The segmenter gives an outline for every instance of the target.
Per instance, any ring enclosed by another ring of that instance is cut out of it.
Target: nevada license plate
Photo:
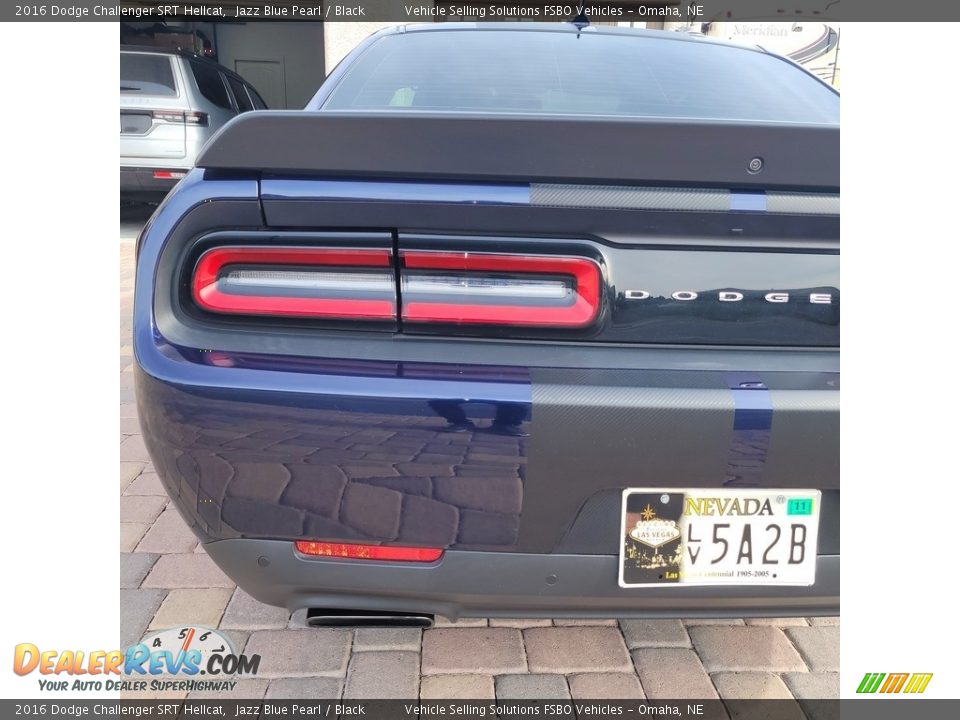
[[[619,577],[620,587],[704,585],[811,585],[815,581],[820,494],[818,490],[685,489],[627,488],[622,495]]]

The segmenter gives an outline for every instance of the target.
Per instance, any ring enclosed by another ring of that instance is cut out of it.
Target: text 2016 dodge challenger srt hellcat
[[[340,64],[304,111],[246,113],[224,127],[144,229],[138,247],[135,315],[136,391],[144,437],[167,491],[214,561],[242,588],[263,602],[307,610],[312,624],[429,624],[434,616],[834,615],[839,609],[839,102],[837,92],[789,61],[763,51],[685,35],[569,25],[442,24],[377,32]]]

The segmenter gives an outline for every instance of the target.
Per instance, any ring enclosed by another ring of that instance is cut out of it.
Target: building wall
[[[219,63],[238,72],[251,82],[261,93],[271,108],[302,108],[315,93],[325,77],[324,24],[317,22],[257,22],[253,23],[221,23],[216,26],[216,40]]]

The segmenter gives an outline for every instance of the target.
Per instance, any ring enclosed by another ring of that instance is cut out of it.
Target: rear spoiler
[[[259,111],[242,114],[225,125],[204,148],[196,164],[202,169],[251,170],[279,174],[312,174],[326,177],[472,180],[491,182],[535,182],[696,185],[714,187],[838,191],[840,183],[839,125],[827,125],[631,118],[468,114],[408,112]],[[749,166],[756,157],[763,163],[760,172],[751,172]]]

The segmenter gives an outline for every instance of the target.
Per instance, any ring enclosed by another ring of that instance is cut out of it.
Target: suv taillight
[[[192,297],[198,307],[213,313],[243,315],[259,315],[327,319],[376,320],[393,320],[396,316],[396,293],[391,251],[378,249],[226,246],[211,249],[202,254],[196,264],[192,281]]]
[[[209,117],[207,113],[199,112],[186,112],[175,110],[153,110],[152,115],[153,119],[165,122],[186,124],[200,126],[208,126],[209,122]]]
[[[476,253],[469,252],[401,251],[401,317],[405,323],[475,324],[556,328],[578,328],[591,324],[600,313],[601,283],[600,268],[596,262],[586,258]]]

